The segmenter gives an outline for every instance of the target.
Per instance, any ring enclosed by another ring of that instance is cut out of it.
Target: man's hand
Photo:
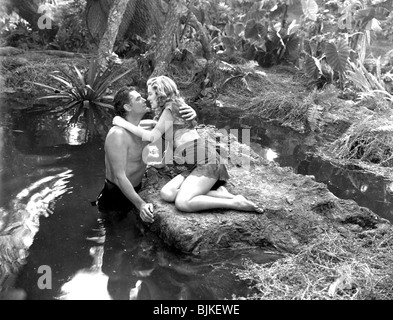
[[[149,222],[150,223],[154,222],[153,205],[152,203],[144,203],[139,207],[140,215],[141,219],[145,222]]]
[[[153,167],[157,169],[160,169],[165,167],[165,163],[162,161],[160,162],[150,162],[149,161],[148,166]]]
[[[194,109],[188,105],[186,104],[182,104],[179,108],[179,112],[184,119],[187,120],[193,120],[195,119],[197,115]]]

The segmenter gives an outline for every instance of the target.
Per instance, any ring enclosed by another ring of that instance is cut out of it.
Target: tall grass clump
[[[359,160],[370,163],[379,164],[388,167],[393,167],[393,117],[387,114],[383,117],[374,115],[360,122],[353,124],[344,135],[332,143],[329,149],[338,159],[353,160]]]
[[[377,229],[363,232],[359,234],[342,234],[332,231],[327,231],[318,238],[305,247],[302,251],[295,255],[289,255],[285,258],[276,261],[271,264],[260,265],[248,260],[244,260],[244,269],[239,269],[235,272],[239,278],[250,282],[257,293],[245,298],[252,299],[285,300],[367,300],[371,299],[388,300],[393,299],[393,271],[391,267],[393,262],[393,230],[391,229],[381,231]]]

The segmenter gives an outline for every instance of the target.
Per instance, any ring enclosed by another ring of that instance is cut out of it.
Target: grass
[[[336,155],[336,158],[350,160],[354,159],[383,166],[389,167],[393,167],[393,119],[392,112],[380,114],[369,117],[359,122],[353,124],[345,134],[334,142],[332,144],[329,149],[332,153]]]
[[[250,281],[257,293],[247,297],[234,297],[235,299],[274,300],[391,300],[393,296],[393,271],[391,267],[393,263],[393,232],[391,228],[387,230],[376,230],[366,231],[359,234],[347,234],[343,235],[334,231],[326,231],[316,240],[312,242],[296,255],[290,255],[271,264],[263,265],[256,264],[249,260],[244,260],[244,269],[239,269],[235,272],[240,279]]]

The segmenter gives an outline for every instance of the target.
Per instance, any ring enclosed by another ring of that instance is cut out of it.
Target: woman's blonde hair
[[[159,76],[151,78],[147,81],[147,86],[152,88],[155,92],[157,97],[158,105],[162,108],[166,102],[173,101],[179,101],[184,102],[179,93],[176,83],[171,79],[165,76]]]

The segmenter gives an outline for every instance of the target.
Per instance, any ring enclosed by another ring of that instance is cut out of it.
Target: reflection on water
[[[22,112],[14,112],[8,124],[0,126],[2,155],[0,210],[0,242],[1,275],[20,271],[14,286],[25,290],[27,299],[114,299],[219,299],[246,296],[250,291],[246,283],[239,281],[232,273],[233,267],[240,268],[245,257],[259,263],[273,262],[278,256],[263,252],[259,249],[210,251],[207,257],[186,256],[167,248],[155,235],[148,233],[132,214],[120,220],[104,218],[90,203],[97,196],[104,182],[104,165],[103,136],[86,144],[81,142],[87,138],[81,127],[76,127],[67,133],[64,129],[64,122],[47,115],[26,115]],[[333,193],[342,198],[350,198],[391,220],[393,183],[352,168],[338,168],[315,157],[306,157],[306,153],[313,144],[312,137],[305,137],[286,128],[281,128],[271,123],[263,123],[259,119],[208,117],[204,121],[201,113],[201,122],[215,125],[219,128],[234,129],[251,128],[251,145],[254,151],[269,160],[274,160],[283,166],[292,166],[297,173],[314,175],[317,181],[325,182]],[[52,288],[42,290],[36,285],[40,275],[36,272],[43,264],[51,267],[53,277]]]
[[[392,189],[393,181],[387,179],[383,177],[366,172],[360,168],[355,166],[345,167],[335,165],[316,156],[309,155],[297,165],[296,172],[301,174],[314,175],[317,181],[324,182],[328,187],[330,191],[338,197],[344,199],[352,199],[360,205],[368,208],[382,217],[393,222],[393,193]]]
[[[68,181],[72,174],[70,170],[64,170],[56,175],[50,172],[45,172],[46,177],[32,183],[19,192],[14,198],[10,200],[7,206],[0,208],[0,217],[1,221],[0,226],[0,279],[5,278],[10,274],[18,272],[22,265],[26,264],[26,258],[28,255],[28,250],[32,244],[35,236],[39,229],[39,220],[41,216],[48,217],[53,211],[54,204],[64,194],[69,191]]]
[[[103,273],[101,269],[102,265],[103,247],[92,247],[90,250],[90,254],[94,261],[92,267],[80,270],[67,282],[61,287],[61,293],[58,299],[61,300],[112,300],[107,290],[107,286],[109,277]]]
[[[10,251],[21,255],[21,260],[14,255],[9,261],[20,261],[18,269],[10,269],[5,271],[19,273],[13,286],[24,290],[26,299],[116,299],[216,299],[231,298],[232,294],[245,297],[250,291],[246,283],[240,281],[232,272],[234,267],[241,267],[243,257],[254,257],[255,261],[262,263],[277,259],[276,255],[264,253],[261,249],[211,251],[208,257],[193,257],[172,251],[155,235],[144,229],[132,214],[119,220],[105,220],[91,203],[102,188],[105,174],[103,142],[102,137],[84,144],[73,143],[62,128],[63,124],[49,115],[38,115],[13,112],[4,146],[9,157],[5,163],[8,173],[2,175],[3,180],[1,202],[5,205],[1,219],[8,226],[7,214],[16,211],[30,213],[31,218],[20,215],[16,221],[25,223],[22,234],[13,235],[12,241],[20,241],[26,250],[22,252],[15,244]],[[50,288],[40,289],[38,284],[40,266],[50,266],[52,279]],[[11,208],[12,199],[17,199],[20,210]]]
[[[98,220],[99,226],[88,239],[92,243],[89,252],[93,259],[92,267],[80,269],[62,285],[58,299],[67,300],[92,300],[96,299],[109,300],[207,300],[229,298],[234,294],[246,296],[250,291],[245,282],[240,281],[230,272],[235,267],[242,268],[242,258],[248,257],[259,263],[264,263],[277,259],[276,255],[267,255],[262,251],[257,249],[241,250],[224,250],[213,252],[207,257],[200,257],[181,254],[167,248],[156,235],[149,232],[134,214],[130,214],[125,217],[106,217]]]
[[[392,191],[393,179],[387,179],[364,171],[356,167],[344,167],[335,165],[318,157],[309,154],[315,149],[316,139],[312,134],[306,135],[298,133],[291,129],[280,126],[271,121],[263,121],[255,117],[244,116],[240,118],[227,113],[223,116],[212,117],[210,112],[200,114],[200,118],[207,123],[215,125],[219,128],[233,129],[251,128],[251,146],[253,150],[261,156],[270,161],[275,160],[281,167],[292,167],[294,172],[305,175],[314,175],[316,181],[325,183],[330,191],[339,198],[346,199],[351,199],[361,206],[367,207],[380,216],[393,222],[393,196]]]
[[[65,136],[67,141],[69,145],[80,145],[87,142],[88,136],[87,131],[88,130],[79,123],[75,123],[77,124],[73,124],[69,125],[65,131]]]

